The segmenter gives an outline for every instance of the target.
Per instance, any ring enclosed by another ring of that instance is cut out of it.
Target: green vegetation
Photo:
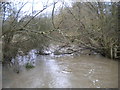
[[[31,69],[35,67],[36,66],[34,66],[30,63],[28,63],[25,65],[26,69]]]

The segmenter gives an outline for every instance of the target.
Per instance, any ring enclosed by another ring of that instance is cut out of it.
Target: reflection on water
[[[19,54],[14,58],[12,59],[12,63],[19,65],[23,66],[24,65],[28,63],[31,63],[34,67],[35,65],[36,60],[35,62],[37,55],[34,53],[38,52],[35,50],[31,50],[30,53],[29,51],[27,55],[19,55]],[[17,64],[17,63],[18,63],[19,64]]]
[[[15,73],[10,69],[4,67],[3,70],[3,88],[117,88],[118,86],[118,62],[104,58],[100,56],[78,56],[70,55],[46,56],[41,56],[43,55],[36,56],[35,53],[37,51],[33,50],[31,51],[30,51],[28,55],[22,57],[20,56],[17,57],[19,65],[23,65],[28,62],[35,62],[36,67],[30,70],[26,70],[25,68],[22,68],[22,71],[18,74]]]

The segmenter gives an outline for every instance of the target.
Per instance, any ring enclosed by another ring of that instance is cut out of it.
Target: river
[[[27,69],[22,67],[22,68],[19,74],[15,73],[12,68],[3,67],[3,75],[2,80],[3,88],[117,88],[118,86],[118,62],[113,60],[107,59],[99,55],[91,55],[93,56],[85,55],[78,55],[80,56],[72,55],[60,55],[56,56],[52,55],[48,55],[44,56],[40,55],[36,57],[35,62],[35,68],[28,70]]]

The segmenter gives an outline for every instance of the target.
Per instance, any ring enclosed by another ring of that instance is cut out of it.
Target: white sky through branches
[[[36,12],[42,10],[47,4],[49,6],[51,4],[56,0],[11,0],[12,3],[13,1],[14,5],[15,3],[17,7],[15,8],[19,10],[20,6],[19,5],[17,6],[18,3],[23,3],[21,2],[26,3],[27,1],[27,4],[23,7],[21,11],[23,12],[27,12],[28,14],[32,13],[32,10],[35,11],[34,13],[36,13]],[[58,0],[58,3],[56,5],[56,11],[60,6],[61,8],[63,4],[63,0]],[[47,8],[44,12],[45,13],[51,13],[53,6],[52,4],[51,6]],[[65,4],[68,5],[69,3],[69,6],[71,2],[69,1],[71,0],[64,0]]]
[[[18,11],[20,9],[21,5],[21,4],[19,6],[19,3],[22,3],[23,3],[23,4],[27,2],[27,4],[22,8],[21,12],[21,16],[20,17],[24,16],[25,15],[29,15],[33,14],[34,15],[35,14],[44,8],[44,6],[48,5],[48,6],[54,2],[55,1],[59,2],[57,3],[55,9],[56,13],[55,11],[56,14],[58,10],[59,12],[59,8],[60,8],[65,5],[70,6],[71,6],[71,3],[76,1],[77,2],[83,1],[81,2],[90,1],[88,0],[11,0],[11,2],[12,2],[17,5],[15,7]],[[42,14],[45,13],[47,15],[51,15],[52,9],[53,9],[53,5],[51,5],[51,6],[47,8],[47,9],[42,12]],[[112,0],[105,0],[103,1],[109,2]],[[63,3],[64,1],[64,5]],[[33,11],[35,12],[32,12]]]

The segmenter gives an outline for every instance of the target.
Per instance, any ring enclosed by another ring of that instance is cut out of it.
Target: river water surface
[[[104,58],[98,55],[96,56],[87,56],[83,55],[77,56],[73,55],[53,56],[55,55],[49,56],[40,56],[40,55],[36,57],[35,66],[36,67],[29,70],[28,70],[24,68],[23,67],[19,74],[15,73],[12,69],[5,67],[3,67],[3,80],[2,82],[3,86],[1,87],[6,88],[117,88],[118,86],[118,62]]]

